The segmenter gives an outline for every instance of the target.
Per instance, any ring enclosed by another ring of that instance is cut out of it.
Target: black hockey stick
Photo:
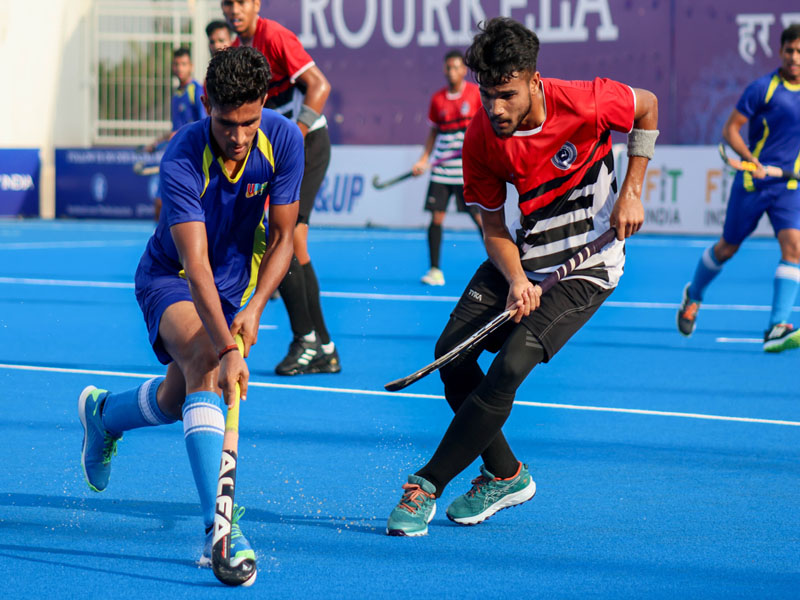
[[[398,391],[446,365],[462,353],[474,346],[511,319],[516,313],[516,309],[510,309],[501,313],[477,331],[430,364],[407,376],[390,382],[384,386],[387,391]],[[569,274],[587,259],[598,252],[615,238],[616,230],[612,227],[587,245],[538,284],[542,291],[542,295],[552,288],[556,283]]]
[[[727,153],[724,143],[719,143],[718,148],[721,157],[728,166],[738,171],[753,172],[757,170],[757,165],[751,162],[730,158]],[[767,175],[772,177],[795,180],[800,180],[800,173],[785,170],[777,166],[767,165],[762,165]]]
[[[384,189],[411,177],[413,176],[413,171],[408,171],[391,179],[381,182],[378,175],[373,177],[372,184],[375,189]],[[460,152],[450,154],[442,157],[431,163],[430,167],[434,167],[447,161],[461,157],[461,152]]]
[[[250,586],[255,582],[257,574],[256,562],[249,558],[237,561],[230,556],[231,544],[231,531],[235,491],[238,444],[238,434],[240,390],[237,382],[236,389],[236,397],[233,405],[228,409],[217,489],[212,552],[212,569],[218,580],[229,586]],[[240,351],[244,357],[242,338],[237,335],[235,339]]]

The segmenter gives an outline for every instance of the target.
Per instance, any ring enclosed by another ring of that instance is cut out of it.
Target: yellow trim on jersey
[[[768,124],[765,118],[761,118],[764,126],[764,132],[762,138],[760,139],[752,153],[754,158],[758,158],[760,153],[763,149],[767,138],[770,132]],[[755,191],[752,174],[748,172],[744,172],[743,182],[744,186],[747,191]]]
[[[210,181],[210,167],[214,159],[213,154],[210,147],[206,144],[203,154],[203,160],[202,167],[204,178],[204,183],[202,191],[200,197],[202,198],[205,193],[207,188]]]
[[[243,162],[243,163],[236,176],[232,178],[229,174],[227,169],[221,156],[216,158],[221,168],[223,174],[230,183],[237,183],[242,176],[246,168],[247,164],[252,148],[252,143]],[[260,132],[260,128],[258,131]]]
[[[800,91],[800,83],[796,84],[792,84],[786,81],[787,80],[782,80],[783,84],[788,90],[793,92]]]
[[[241,307],[246,304],[256,287],[257,283],[260,265],[266,250],[267,243],[266,236],[266,229],[264,223],[264,219],[266,215],[266,211],[264,211],[258,226],[255,231],[253,245],[253,252],[251,260],[251,266],[250,279],[241,299]]]
[[[274,170],[275,167],[274,162],[274,157],[273,148],[270,141],[260,128],[259,128],[257,139],[257,146]]]
[[[193,81],[187,85],[186,91],[189,96],[190,101],[193,105],[195,102],[195,98],[196,86]]]
[[[787,189],[791,189],[795,190],[799,188],[798,180],[789,180],[787,183]],[[794,173],[800,172],[800,152],[794,164]]]
[[[769,103],[774,93],[781,81],[781,79],[778,75],[774,75],[770,82],[765,98],[765,104]]]

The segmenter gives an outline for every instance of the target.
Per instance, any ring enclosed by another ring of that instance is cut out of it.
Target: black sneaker
[[[320,354],[315,358],[304,372],[307,373],[338,373],[341,371],[341,367],[338,353],[335,347],[331,353],[326,353],[320,348]]]
[[[302,337],[295,337],[290,344],[288,352],[285,358],[276,366],[275,370],[276,374],[288,376],[318,371],[309,371],[308,369],[314,360],[323,353],[321,346],[318,340],[311,342],[307,341]]]
[[[682,302],[677,314],[677,326],[680,333],[687,337],[691,336],[696,326],[697,313],[701,305],[699,301],[690,299],[688,295],[690,284],[687,284],[684,289]]]
[[[764,341],[764,351],[769,352],[779,352],[800,347],[800,330],[794,329],[793,325],[786,323],[774,324],[770,329],[765,332]]]

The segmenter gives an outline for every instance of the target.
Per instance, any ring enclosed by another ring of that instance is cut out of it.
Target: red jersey
[[[272,77],[269,85],[268,98],[266,106],[275,110],[292,120],[296,120],[304,100],[305,90],[298,89],[297,80],[303,73],[315,64],[312,58],[306,51],[295,34],[275,21],[259,17],[256,30],[250,44],[264,55],[270,66]],[[325,116],[321,116],[309,129],[309,131],[326,126]],[[241,41],[238,37],[232,45],[237,46],[241,45]]]
[[[545,103],[545,120],[537,129],[518,131],[506,140],[495,135],[485,110],[475,117],[467,131],[463,148],[466,203],[494,212],[502,208],[506,198],[506,182],[513,184],[519,193],[520,227],[515,233],[523,266],[532,279],[540,280],[583,246],[597,237],[609,227],[609,217],[618,196],[610,134],[611,130],[629,132],[634,124],[635,96],[630,87],[615,81],[597,78],[593,81],[565,81],[542,78],[541,88]],[[588,279],[604,287],[616,286],[624,264],[623,242],[615,242],[583,264],[572,276]]]
[[[431,124],[438,132],[431,161],[436,161],[443,157],[461,152],[466,130],[474,115],[481,107],[480,93],[477,85],[464,80],[464,85],[461,91],[454,94],[446,87],[436,92],[432,97],[429,109],[429,119]],[[440,183],[458,185],[463,185],[462,161],[460,156],[432,167],[432,173],[431,180]]]

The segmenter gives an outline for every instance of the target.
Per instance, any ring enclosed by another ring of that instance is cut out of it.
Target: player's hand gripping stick
[[[384,388],[389,391],[397,391],[402,389],[453,361],[457,356],[470,349],[512,318],[516,313],[516,309],[510,309],[501,313],[480,329],[464,340],[432,363],[405,377],[386,383]],[[617,231],[612,227],[587,245],[538,284],[542,291],[542,296],[565,276],[569,274],[585,261],[615,239]]]

